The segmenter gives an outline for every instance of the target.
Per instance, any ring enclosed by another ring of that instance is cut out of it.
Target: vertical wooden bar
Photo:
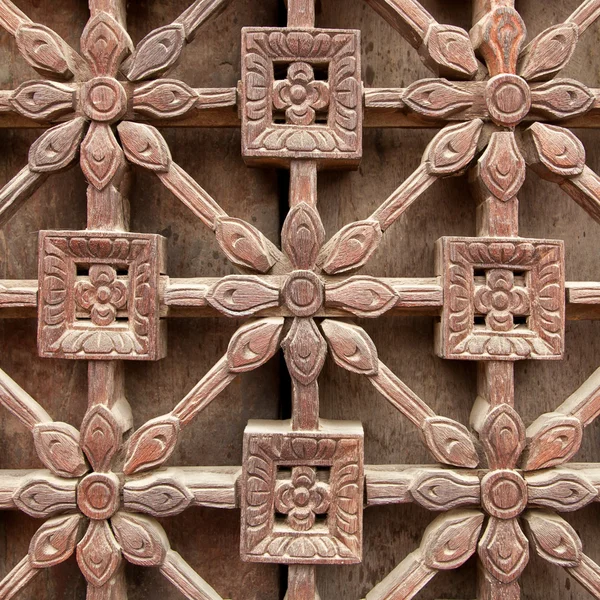
[[[320,600],[316,585],[316,567],[313,565],[290,565],[288,572],[288,588],[284,600]]]
[[[288,8],[288,16],[287,25],[291,28],[314,28],[315,24],[315,0],[287,0]]]
[[[292,160],[290,166],[290,186],[289,203],[291,208],[303,202],[315,207],[317,203],[317,164],[315,161],[303,160]]]

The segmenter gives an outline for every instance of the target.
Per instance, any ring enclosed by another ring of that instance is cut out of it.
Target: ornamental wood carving
[[[599,91],[558,75],[572,57],[580,37],[600,16],[599,0],[585,0],[575,12],[532,39],[512,0],[475,0],[471,31],[439,22],[415,0],[366,0],[419,54],[434,76],[395,90],[363,87],[360,31],[316,28],[315,0],[287,0],[287,27],[244,27],[241,36],[241,80],[236,89],[195,88],[168,75],[201,29],[225,7],[228,0],[194,0],[181,15],[148,34],[135,47],[125,27],[125,1],[89,0],[90,17],[82,33],[78,52],[47,26],[34,22],[10,0],[0,0],[0,23],[14,39],[19,52],[41,76],[2,93],[2,110],[9,123],[47,128],[31,146],[24,168],[0,190],[0,222],[17,217],[19,208],[52,175],[79,164],[87,183],[87,229],[80,231],[39,231],[38,281],[0,281],[0,309],[38,315],[37,347],[42,358],[88,360],[88,406],[80,425],[57,421],[22,386],[0,369],[0,404],[30,432],[39,463],[31,470],[0,470],[0,508],[43,519],[25,555],[0,582],[0,600],[26,596],[26,586],[39,572],[75,556],[92,600],[127,600],[124,563],[156,568],[186,599],[222,600],[222,596],[177,553],[158,519],[175,516],[192,507],[240,509],[240,555],[243,561],[287,565],[287,600],[319,600],[316,565],[349,565],[368,560],[363,549],[363,511],[379,505],[413,503],[435,514],[417,546],[406,548],[403,560],[366,593],[366,600],[408,600],[418,595],[439,572],[457,569],[474,556],[479,564],[479,600],[516,600],[521,597],[519,579],[533,554],[564,569],[594,597],[600,599],[600,566],[586,553],[577,532],[559,513],[574,512],[600,499],[600,465],[570,462],[581,447],[585,428],[600,414],[600,368],[577,390],[526,426],[514,405],[514,369],[516,360],[560,360],[565,356],[567,319],[600,315],[600,283],[565,281],[565,245],[561,240],[524,238],[519,235],[519,196],[528,170],[557,185],[600,223],[600,179],[586,164],[585,147],[566,125],[597,127]],[[249,166],[290,169],[289,205],[278,246],[240,214],[231,215],[173,158],[160,126],[240,126],[241,156]],[[291,419],[248,422],[239,466],[181,466],[169,463],[183,432],[237,377],[261,367],[276,356],[285,362],[291,381]],[[414,172],[375,210],[327,237],[317,202],[317,173],[332,168],[358,168],[362,155],[364,126],[438,128]],[[155,361],[166,357],[166,322],[181,308],[196,316],[242,319],[221,358],[171,410],[138,424],[125,395],[124,360]],[[360,320],[400,315],[429,315],[436,319],[435,353],[441,358],[478,361],[478,388],[469,424],[437,412],[386,365]],[[467,174],[477,206],[476,237],[443,237],[438,241],[436,273],[419,278],[370,276],[369,260],[380,250],[385,232],[439,179]],[[220,251],[240,272],[222,277],[170,278],[166,266],[167,240],[158,234],[129,232],[131,164],[151,172],[214,236]],[[321,419],[318,378],[328,357],[337,367],[366,380],[413,426],[434,461],[429,465],[365,465],[365,434],[359,421]]]

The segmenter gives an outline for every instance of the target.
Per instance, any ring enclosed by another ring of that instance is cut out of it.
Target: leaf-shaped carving
[[[126,121],[119,124],[117,128],[120,140],[123,146],[126,158],[133,163],[155,172],[167,172],[171,164],[171,155],[167,144],[160,132],[154,127],[144,124]]]
[[[18,48],[25,59],[32,67],[50,76],[57,75],[63,78],[70,78],[74,75],[68,63],[68,58],[65,50],[66,44],[59,35],[47,27],[40,24],[28,22],[22,25],[17,29],[15,37]]]
[[[279,347],[279,342],[284,322],[284,318],[266,318],[247,323],[237,330],[230,341],[227,352],[227,359],[230,372],[239,373],[254,370],[265,363],[275,354]]]
[[[88,469],[85,459],[79,445],[80,436],[78,431],[69,424],[57,422],[37,424],[33,430],[34,442],[37,453],[43,464],[57,475],[64,477],[78,477],[83,475]]]
[[[549,562],[562,567],[575,567],[582,561],[583,553],[581,540],[572,526],[559,516],[548,511],[530,510],[523,515],[532,542],[536,553]]]
[[[188,489],[181,482],[177,472],[168,470],[168,474],[155,474],[139,479],[131,479],[125,482],[123,489],[123,502],[126,509],[150,514],[157,517],[163,517],[178,514],[187,508],[193,500],[193,496]]]
[[[336,284],[326,286],[325,297],[327,306],[337,307],[361,317],[377,317],[394,307],[398,298],[396,291],[389,285],[373,277],[367,276],[355,276]]]
[[[579,510],[597,498],[599,492],[586,478],[575,471],[568,471],[559,468],[526,474],[526,480],[528,492],[528,503],[532,505],[545,506],[563,512]]]
[[[479,67],[468,34],[464,29],[448,25],[444,25],[434,22],[429,26],[421,52],[428,55],[430,65],[441,75],[450,75],[468,78],[474,77]]]
[[[429,568],[439,570],[447,570],[456,569],[467,561],[475,552],[479,535],[483,524],[484,516],[479,510],[463,510],[450,511],[446,514],[438,516],[425,530],[420,548],[423,555],[423,561]]]
[[[525,446],[525,427],[518,413],[510,406],[505,403],[492,409],[488,414],[480,432],[480,436],[488,461],[490,469],[511,469],[515,467]]]
[[[233,317],[248,316],[264,309],[279,306],[279,287],[254,276],[233,275],[222,278],[210,288],[206,296],[207,302],[217,310],[225,315]]]
[[[571,132],[564,128],[535,122],[526,132],[528,139],[534,146],[534,164],[541,163],[548,171],[561,177],[571,177],[579,174],[584,170],[586,156],[584,147],[580,140]]]
[[[75,548],[77,535],[82,518],[80,514],[75,514],[52,518],[45,522],[37,531],[30,542],[29,555],[32,566],[36,568],[45,568],[57,565],[69,558],[72,554]]]
[[[17,88],[10,98],[10,104],[19,114],[32,119],[50,121],[61,115],[71,112],[75,109],[75,88],[69,85],[46,81],[31,81],[24,83]]]
[[[377,350],[372,340],[362,328],[354,324],[326,319],[321,324],[322,329],[329,344],[333,358],[337,365],[349,371],[367,376],[374,375],[378,372],[379,364]]]
[[[282,247],[295,269],[313,269],[325,237],[325,231],[317,209],[303,202],[291,208],[287,216],[282,229]]]
[[[29,168],[35,172],[55,172],[66,168],[75,160],[86,126],[85,118],[79,117],[62,124],[53,127],[40,136],[32,145],[29,152]]]
[[[240,219],[229,217],[219,217],[216,221],[216,239],[228,259],[235,264],[262,273],[269,271],[275,262],[270,252],[267,240],[254,226]]]
[[[292,377],[304,385],[308,385],[316,380],[324,364],[327,351],[327,345],[313,319],[307,319],[295,318],[288,334],[281,344],[289,371]]]
[[[130,52],[132,48],[132,43],[126,31],[111,15],[103,11],[98,13],[89,20],[81,36],[81,50],[91,67],[94,75],[101,76],[105,75],[115,76],[122,61]]]
[[[111,520],[116,538],[122,549],[123,556],[130,562],[134,564],[147,567],[160,566],[164,561],[170,546],[165,531],[155,520],[145,516],[119,511]]]
[[[128,475],[156,467],[164,463],[171,455],[177,442],[180,429],[180,420],[168,415],[151,419],[136,431],[129,440],[123,472]]]
[[[32,472],[31,476],[26,479],[13,494],[13,502],[21,511],[35,518],[46,517],[57,512],[64,512],[77,509],[76,494],[77,480],[55,477],[49,474]]]
[[[375,251],[382,239],[382,232],[379,222],[374,220],[364,220],[349,224],[344,227],[325,245],[321,254],[322,269],[329,274],[335,274],[358,268],[364,265]]]
[[[112,459],[120,447],[121,437],[119,426],[112,412],[106,406],[98,405],[87,412],[81,427],[81,446],[94,471],[100,472],[110,469]]]
[[[578,81],[565,79],[551,81],[537,86],[533,88],[531,93],[533,109],[551,118],[558,119],[572,118],[586,113],[591,107],[594,101],[594,96],[587,87]]]
[[[527,430],[528,443],[523,468],[527,470],[536,470],[550,467],[565,463],[573,457],[580,448],[583,432],[582,425],[577,418],[557,413],[548,413],[538,418]]]
[[[479,478],[475,475],[458,473],[444,469],[433,470],[429,469],[420,474],[412,483],[410,487],[410,492],[415,501],[430,511],[445,511],[462,506],[479,504],[481,487]]]
[[[442,119],[472,106],[475,100],[473,94],[444,79],[424,79],[411,84],[406,90],[402,98],[403,102],[412,110],[426,117]]]
[[[479,174],[484,184],[493,195],[500,200],[507,201],[513,198],[521,188],[525,180],[526,174],[526,168],[525,161],[516,143],[514,132],[494,132],[491,137],[488,147],[479,161]]]
[[[123,70],[127,78],[131,81],[138,81],[163,72],[173,65],[179,57],[185,42],[185,34],[183,25],[174,23],[159,28],[151,32],[140,42],[131,58],[124,66]]]
[[[427,417],[422,428],[422,434],[426,445],[435,458],[442,463],[471,468],[475,468],[479,461],[473,441],[466,427],[456,421],[443,417]]]
[[[90,520],[86,534],[77,546],[77,561],[81,571],[89,583],[96,587],[100,587],[109,581],[118,568],[122,560],[120,548],[107,521]]]
[[[119,145],[110,126],[105,123],[93,122],[81,146],[81,156],[80,161],[82,170],[87,180],[98,190],[102,190],[110,183],[124,163],[123,151]]]
[[[426,163],[427,172],[432,175],[441,176],[457,174],[468,166],[474,157],[477,149],[477,144],[483,124],[482,119],[476,119],[463,123],[447,126],[438,133],[430,143],[424,154],[424,159]]]
[[[579,38],[578,28],[575,23],[565,22],[548,28],[536,37],[525,49],[519,67],[519,75],[528,80],[534,80],[546,78],[556,73],[566,65],[572,56]]]
[[[133,110],[151,117],[163,119],[179,117],[184,115],[195,107],[198,94],[190,87],[184,83],[176,80],[160,80],[150,82],[135,89],[133,95]]]

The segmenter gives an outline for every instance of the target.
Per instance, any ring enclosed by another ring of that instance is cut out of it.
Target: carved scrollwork
[[[147,477],[127,480],[123,487],[123,501],[125,509],[133,511],[146,513],[156,517],[164,517],[178,514],[184,510],[191,504],[193,497],[187,487],[182,484],[176,470],[175,474],[152,474]]]
[[[120,445],[121,439],[121,432],[117,421],[111,411],[106,407],[102,405],[97,405],[87,412],[81,427],[81,447],[92,467],[96,471],[102,471],[106,470],[110,467],[112,460]]]
[[[478,476],[465,473],[459,473],[448,470],[439,469],[423,471],[411,484],[410,492],[415,501],[427,509],[433,511],[445,511],[464,506],[478,505],[480,501],[480,482]]]
[[[462,28],[436,23],[432,23],[428,29],[420,53],[425,57],[425,61],[433,70],[441,75],[450,75],[467,78],[472,78],[478,70],[478,64],[467,32]]]
[[[525,474],[528,492],[529,504],[551,508],[560,512],[567,512],[579,510],[598,498],[598,491],[586,478],[575,471],[570,471],[562,469],[553,469]]]
[[[78,117],[63,124],[57,125],[40,136],[32,145],[29,152],[29,167],[32,171],[40,173],[57,172],[70,166],[76,158],[80,143],[85,132],[86,122],[84,118]]]
[[[532,104],[532,109],[552,119],[562,119],[571,118],[585,114],[592,107],[595,97],[587,87],[578,81],[567,79],[556,79],[534,87],[531,92]]]
[[[16,31],[15,38],[18,48],[25,59],[33,68],[50,77],[59,77],[65,79],[73,78],[73,72],[69,60],[67,45],[57,33],[43,25],[29,22],[22,25]]]
[[[77,479],[66,479],[53,476],[48,473],[33,471],[14,492],[13,501],[19,510],[35,518],[41,518],[57,513],[76,510],[76,493]]]
[[[489,468],[494,469],[510,469],[516,467],[518,461],[525,446],[525,427],[517,412],[509,405],[503,404],[492,409],[488,414],[480,432],[480,437],[488,458]]]
[[[108,185],[115,176],[120,168],[124,167],[124,155],[110,127],[106,124],[93,122],[81,146],[81,168],[89,183],[101,191]]]
[[[118,129],[120,140],[123,146],[126,158],[133,163],[155,172],[165,172],[169,170],[171,163],[171,156],[170,151],[163,137],[156,128],[143,124],[126,121],[119,124]]]

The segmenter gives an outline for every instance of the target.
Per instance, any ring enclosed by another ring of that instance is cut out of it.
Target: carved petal
[[[394,307],[398,298],[396,291],[389,285],[373,277],[365,276],[355,276],[339,283],[326,286],[326,305],[340,308],[360,317],[377,317]]]
[[[45,568],[57,565],[70,557],[75,549],[79,526],[83,519],[81,515],[77,514],[57,517],[50,519],[43,524],[32,538],[29,549],[30,563],[36,568]]]
[[[325,246],[322,253],[322,269],[329,274],[336,274],[361,267],[366,263],[377,248],[382,238],[382,232],[379,222],[372,220],[365,220],[349,224],[342,228]]]
[[[111,181],[124,164],[124,157],[123,152],[117,141],[109,124],[93,122],[84,141],[81,146],[81,168],[88,182],[99,190],[104,189]]]
[[[422,433],[425,443],[436,459],[443,463],[470,468],[475,468],[479,462],[473,441],[466,427],[451,419],[439,417],[428,417],[424,422]]]
[[[548,28],[540,34],[528,45],[523,54],[524,55],[519,66],[519,74],[527,80],[549,78],[563,68],[571,58],[576,47],[579,37],[577,24],[566,22]]]
[[[337,365],[349,371],[367,376],[376,374],[378,370],[378,355],[375,345],[364,329],[356,325],[344,322],[326,319],[320,324],[330,347],[333,358]]]
[[[474,475],[459,473],[443,469],[429,470],[425,471],[411,483],[410,492],[415,501],[430,511],[445,511],[463,506],[479,504],[481,487],[479,477]]]
[[[106,406],[98,405],[89,410],[82,424],[81,431],[81,446],[87,457],[94,471],[104,471],[110,468],[112,459],[120,447],[121,439],[121,434],[118,423],[110,410]]]
[[[551,118],[558,119],[572,118],[586,113],[591,107],[594,101],[594,96],[587,87],[578,81],[565,79],[551,81],[538,86],[532,89],[532,108],[537,111],[542,113]]]
[[[107,521],[99,521],[91,520],[85,535],[77,546],[77,561],[82,572],[88,582],[95,587],[100,587],[109,581],[118,568],[122,560],[120,548]]]
[[[571,525],[557,515],[546,511],[530,510],[525,513],[524,517],[534,548],[538,555],[553,564],[563,567],[575,567],[580,563],[583,557],[582,543],[579,537]]]
[[[586,478],[580,475],[575,471],[567,471],[560,469],[553,469],[525,475],[527,486],[529,504],[552,508],[560,512],[566,512],[579,510],[597,498],[599,492]]]
[[[76,496],[77,479],[66,479],[53,476],[47,473],[34,471],[13,494],[13,502],[21,511],[35,518],[46,517],[54,513],[77,509]]]
[[[486,453],[490,469],[511,469],[515,467],[525,446],[525,427],[520,417],[511,406],[504,404],[493,408],[487,416],[480,433],[480,437]]]
[[[163,119],[173,118],[182,116],[195,107],[198,95],[194,90],[184,83],[176,80],[160,80],[150,82],[135,89],[133,95],[133,109],[137,112],[151,117]]]
[[[122,145],[127,159],[133,163],[155,172],[168,172],[171,162],[171,155],[167,144],[163,137],[157,129],[148,125],[126,121],[119,124],[117,128]]]
[[[327,345],[313,319],[305,319],[295,318],[288,334],[281,344],[289,371],[292,377],[304,385],[308,385],[316,380],[324,364],[327,351]]]
[[[253,226],[243,220],[231,217],[219,217],[216,221],[216,238],[222,250],[232,263],[263,273],[269,271],[275,262],[269,251],[269,247],[266,238]]]
[[[279,287],[254,276],[232,275],[221,279],[207,292],[206,301],[217,310],[228,316],[235,317],[248,316],[265,309],[279,305]]]
[[[123,556],[130,562],[137,565],[148,567],[159,566],[164,562],[169,545],[166,533],[162,527],[153,519],[149,517],[120,511],[111,520],[116,538],[122,549]]]
[[[35,172],[55,172],[66,168],[74,161],[86,127],[85,118],[79,117],[68,122],[54,127],[42,134],[32,145],[29,152],[29,168]]]
[[[180,429],[180,420],[172,416],[167,415],[150,420],[138,429],[129,440],[123,472],[127,475],[154,468],[164,463],[171,455],[177,442]]]
[[[18,48],[28,63],[37,70],[49,75],[57,75],[63,78],[69,78],[73,76],[65,49],[66,44],[59,35],[49,28],[38,23],[26,23],[18,28],[15,37]]]
[[[551,413],[540,416],[527,430],[528,441],[527,452],[523,467],[526,470],[537,470],[565,463],[573,457],[580,448],[583,432],[581,423],[577,418],[557,413]]]
[[[434,22],[430,25],[425,38],[424,47],[419,51],[426,56],[426,61],[441,75],[450,75],[469,78],[474,77],[479,67],[468,34],[464,29],[448,25],[443,25]]]
[[[73,86],[47,81],[31,81],[24,83],[17,88],[9,100],[11,105],[19,114],[32,119],[50,121],[61,115],[71,112],[75,109],[75,90]]]
[[[402,98],[405,104],[412,110],[426,117],[442,119],[473,105],[476,96],[444,79],[424,79],[410,85],[406,90]]]
[[[507,201],[516,196],[525,181],[526,173],[525,161],[516,143],[514,132],[494,132],[491,137],[488,147],[479,162],[479,173],[484,184],[495,197],[503,201]]]
[[[462,565],[474,554],[484,518],[484,514],[477,510],[467,510],[463,509],[450,512],[439,516],[426,528],[420,548],[423,554],[423,560],[429,568],[439,570],[448,570],[455,569]]]
[[[478,139],[484,123],[480,118],[464,123],[447,126],[438,133],[430,143],[424,154],[428,173],[438,176],[457,174],[469,165],[475,155]]]
[[[502,520],[494,517],[490,517],[488,525],[478,547],[478,553],[486,570],[495,578],[502,583],[510,583],[520,576],[528,562],[529,558],[528,542],[520,527],[517,519]]]
[[[80,436],[78,431],[69,424],[57,422],[37,424],[33,430],[34,441],[37,453],[44,465],[58,475],[64,477],[77,477],[83,475],[88,469],[85,459],[79,445]]]
[[[303,202],[292,208],[288,214],[284,223],[281,236],[283,249],[296,269],[311,269],[315,264],[325,237],[325,232],[318,211],[307,203]]]
[[[131,479],[125,482],[123,489],[123,500],[125,508],[137,512],[147,513],[157,517],[163,517],[178,514],[187,508],[193,500],[192,494],[180,481],[175,473],[170,475],[160,473],[137,479]]]
[[[227,359],[230,372],[239,373],[254,370],[268,361],[279,348],[279,342],[284,322],[284,318],[267,318],[248,323],[239,328],[233,336],[229,344],[227,352]]]
[[[185,40],[185,34],[183,25],[176,23],[157,28],[146,36],[139,44],[130,60],[123,70],[127,78],[131,81],[139,81],[164,72],[176,62],[183,48]]]

